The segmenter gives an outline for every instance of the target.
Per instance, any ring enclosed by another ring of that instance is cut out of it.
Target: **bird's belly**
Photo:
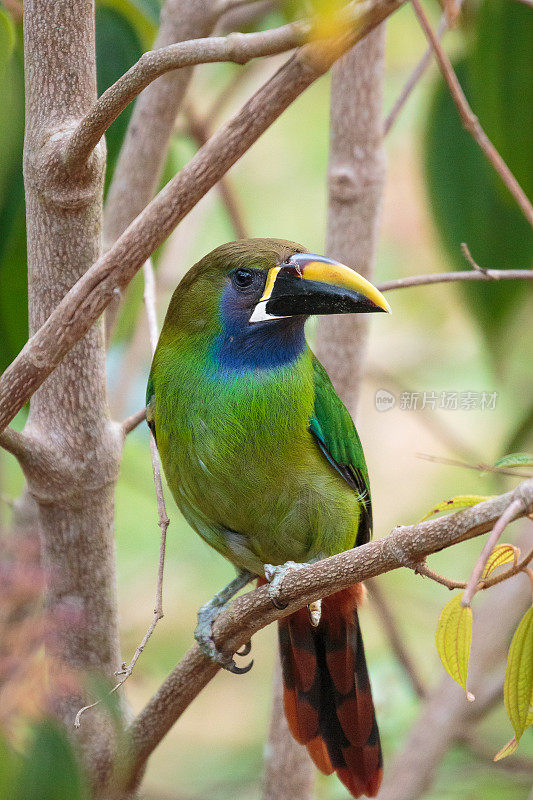
[[[257,424],[251,436],[244,431],[224,429],[226,435],[220,436],[215,428],[205,425],[196,427],[196,435],[189,437],[175,436],[169,444],[176,454],[171,463],[182,465],[178,472],[169,483],[173,486],[176,502],[189,523],[216,549],[240,567],[260,573],[263,563],[281,564],[289,560],[300,562],[329,555],[354,546],[359,516],[359,505],[355,494],[325,460],[307,429],[277,438]]]

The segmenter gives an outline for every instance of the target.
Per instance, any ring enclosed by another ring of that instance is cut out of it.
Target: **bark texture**
[[[107,410],[103,329],[96,323],[65,357],[52,376],[33,394],[25,433],[34,445],[32,454],[21,459],[30,491],[39,509],[43,559],[48,577],[48,602],[55,625],[47,647],[55,666],[50,672],[50,690],[55,710],[70,729],[84,696],[76,680],[79,671],[89,669],[111,676],[120,663],[115,590],[113,521],[113,491],[118,472],[121,444],[119,429],[111,423]],[[24,5],[24,30],[26,82],[26,133],[24,151],[24,171],[27,213],[30,335],[37,331],[66,293],[100,255],[102,196],[105,150],[98,146],[85,168],[71,180],[63,170],[62,155],[68,131],[95,101],[94,8],[92,0],[78,0],[68,3],[51,3],[46,0],[27,0]],[[82,727],[79,737],[96,783],[104,782],[109,762],[110,732],[96,716]]]
[[[332,91],[328,183],[329,193],[326,254],[354,268],[367,278],[372,279],[380,218],[382,192],[385,178],[385,159],[382,144],[382,104],[384,69],[385,26],[383,24],[360,42],[334,65],[332,72]],[[363,368],[368,322],[365,315],[351,317],[333,316],[320,318],[315,352],[327,370],[339,394],[353,415],[356,410]]]

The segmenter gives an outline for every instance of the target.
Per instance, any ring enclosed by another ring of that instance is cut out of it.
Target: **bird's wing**
[[[343,478],[352,489],[360,495],[362,514],[356,541],[356,545],[364,544],[372,538],[372,509],[368,473],[361,443],[353,422],[346,408],[336,393],[327,373],[318,360],[313,358],[315,397],[314,412],[310,422],[310,430],[324,456],[332,466]]]

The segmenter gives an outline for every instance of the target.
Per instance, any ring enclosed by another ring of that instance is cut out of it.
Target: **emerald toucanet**
[[[373,525],[367,468],[357,430],[324,370],[305,341],[304,324],[309,315],[389,311],[389,305],[377,289],[353,270],[327,258],[307,253],[298,243],[274,239],[251,239],[225,244],[206,256],[186,274],[172,297],[152,365],[147,392],[147,418],[158,447],[168,484],[184,517],[200,536],[240,570],[236,579],[200,611],[196,636],[203,650],[234,672],[247,671],[222,658],[211,638],[211,623],[224,603],[253,577],[279,579],[281,564],[317,560],[368,542]],[[357,585],[323,600],[320,620],[303,609],[278,622],[286,717],[293,736],[306,746],[317,767],[328,775],[334,771],[354,796],[377,794],[382,774],[381,749],[357,613],[363,587]]]

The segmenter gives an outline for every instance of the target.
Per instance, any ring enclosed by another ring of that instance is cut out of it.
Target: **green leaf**
[[[16,44],[16,32],[14,22],[12,17],[5,9],[0,6],[0,80],[4,77],[6,66],[11,58]]]
[[[421,522],[436,514],[450,511],[456,509],[466,508],[493,498],[490,496],[468,495],[460,495],[444,501],[442,501],[433,506],[428,513],[418,521]]]
[[[436,646],[443,665],[449,674],[465,691],[469,700],[474,698],[467,690],[467,675],[471,644],[472,626],[472,612],[470,607],[465,607],[461,604],[463,593],[451,599],[443,609],[438,620],[436,635]]]
[[[64,730],[58,723],[52,720],[44,720],[34,727],[32,742],[25,757],[14,800],[86,800],[88,796],[87,788],[77,759],[73,747]]]
[[[22,348],[27,338],[28,321],[27,312],[27,274],[25,208],[22,168],[22,154],[24,130],[24,77],[21,51],[17,50],[7,66],[5,76],[0,81],[0,162],[0,327],[2,333],[0,340],[0,371],[4,370]]]
[[[494,548],[486,564],[481,577],[482,580],[488,578],[493,571],[498,567],[508,563],[515,563],[519,556],[520,550],[515,546],[508,544],[501,544]]]
[[[17,776],[20,760],[14,750],[9,745],[7,741],[0,731],[0,799],[7,800],[14,795]]]
[[[424,141],[426,177],[431,208],[443,246],[453,270],[465,270],[467,265],[461,251],[461,243],[466,241],[475,260],[482,266],[506,269],[529,265],[533,258],[533,230],[470,134],[464,130],[456,108],[444,81],[439,77],[431,100]],[[503,332],[519,302],[531,292],[527,282],[513,281],[489,282],[463,282],[457,288],[485,338],[493,363],[499,365],[514,341]],[[492,82],[486,79],[473,92],[469,59],[463,58],[454,64],[461,84],[475,112],[479,104],[479,92],[492,92]],[[508,45],[504,54],[498,54],[498,58],[508,58]],[[513,127],[506,123],[511,136]]]
[[[470,71],[476,102],[476,110],[487,134],[530,199],[533,195],[533,148],[530,140],[533,126],[533,12],[523,3],[509,3],[505,0],[483,0],[479,7],[474,45],[471,49]],[[510,196],[502,191],[501,196],[504,202],[512,203]]]
[[[98,0],[97,7],[106,8],[110,9],[126,20],[131,28],[133,28],[142,46],[143,50],[148,50],[152,47],[158,27],[159,13],[159,9],[157,3],[140,0]]]
[[[518,467],[533,466],[533,456],[526,453],[512,453],[514,454],[507,455],[495,462],[494,466],[499,468],[510,467]]]
[[[516,630],[511,643],[508,656],[504,686],[504,697],[505,705],[509,719],[515,731],[515,737],[518,743],[524,731],[533,721],[532,707],[533,703],[533,607],[530,607],[523,617]]]

